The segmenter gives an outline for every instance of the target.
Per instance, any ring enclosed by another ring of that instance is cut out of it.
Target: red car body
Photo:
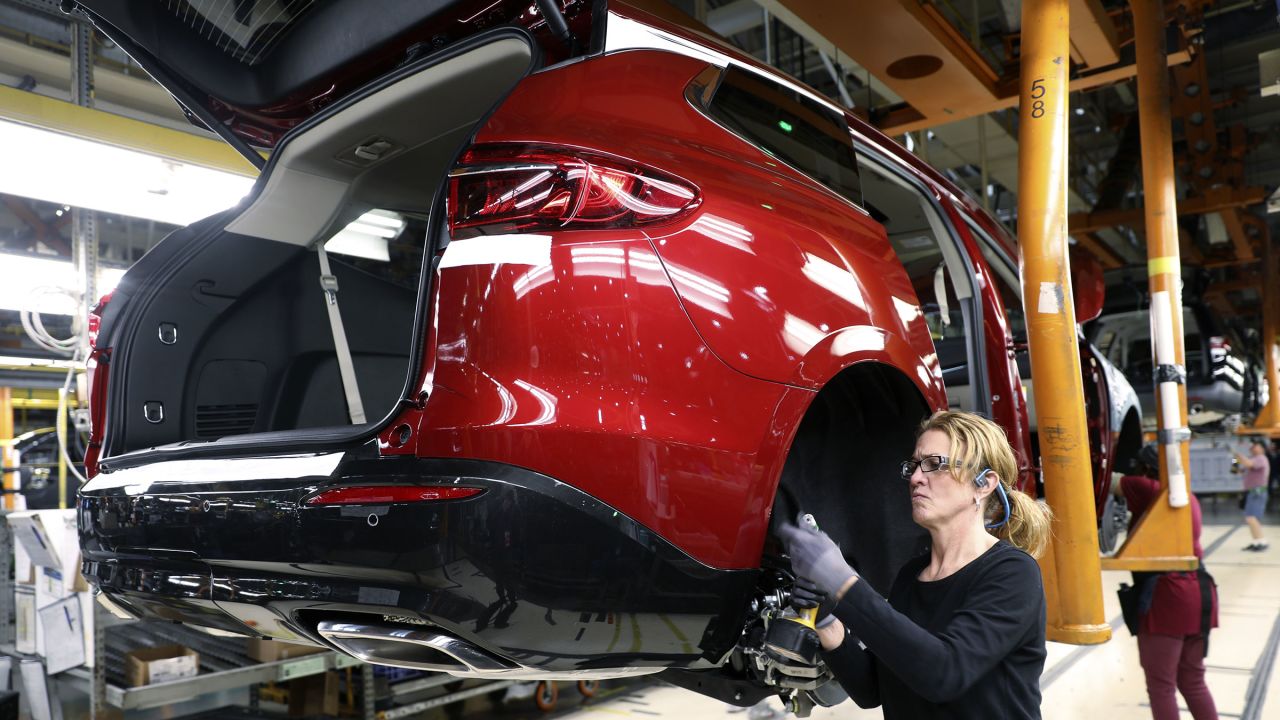
[[[237,540],[212,541],[216,526],[191,541],[122,521],[130,477],[180,459],[217,460],[244,480],[239,490],[280,492],[281,483],[253,477],[249,460],[331,451],[371,458],[363,467],[399,467],[394,483],[407,483],[404,467],[460,467],[454,461],[535,474],[632,522],[631,531],[679,552],[709,576],[742,578],[757,590],[704,602],[693,611],[716,641],[641,654],[593,644],[567,659],[531,660],[539,641],[475,625],[475,604],[400,606],[391,618],[385,602],[370,611],[404,643],[428,643],[415,627],[444,628],[430,642],[496,659],[499,673],[618,675],[623,666],[712,672],[724,682],[680,681],[704,692],[742,702],[779,686],[816,690],[816,684],[782,680],[756,658],[759,638],[750,634],[790,585],[768,533],[773,514],[802,505],[850,550],[874,583],[886,583],[920,535],[908,520],[906,490],[891,470],[909,451],[920,419],[950,404],[935,339],[952,325],[931,328],[914,281],[876,213],[719,122],[706,107],[728,67],[778,91],[777,105],[801,119],[818,107],[841,118],[858,159],[936,214],[934,229],[967,272],[939,280],[971,288],[965,311],[982,334],[964,341],[958,373],[985,367],[962,382],[973,406],[1001,423],[1022,460],[1024,488],[1035,488],[1033,433],[1017,363],[1016,332],[989,259],[998,255],[1016,278],[1013,241],[1003,227],[949,181],[862,121],[741,53],[627,6],[616,6],[584,56],[529,74],[475,127],[452,180],[490,171],[492,158],[535,164],[552,155],[586,160],[673,191],[686,202],[651,222],[508,229],[465,214],[456,183],[447,205],[454,237],[431,245],[406,388],[382,418],[337,439],[298,438],[255,450],[247,434],[233,448],[189,443],[130,440],[131,371],[114,365],[130,309],[120,290],[103,312],[93,440],[102,447],[102,473],[84,488],[81,503],[86,576],[132,612],[270,636],[270,624],[246,630],[244,606],[264,606],[293,635],[390,663],[372,644],[375,624],[317,627],[317,619],[349,620],[365,601],[328,605],[313,596],[224,594],[238,583],[316,580],[301,554],[245,558]],[[308,477],[272,506],[280,528],[261,538],[314,538],[282,545],[311,547],[317,567],[333,561],[303,506],[324,492],[393,483],[362,469],[359,474]],[[1085,380],[1092,403],[1096,477],[1107,477],[1114,439],[1106,379],[1096,369]],[[536,568],[560,594],[546,608],[611,613],[629,608],[586,604],[580,578],[559,579],[552,559]],[[185,594],[131,579],[186,560],[195,557],[185,578],[211,570],[210,588]],[[206,489],[176,482],[171,488],[148,484],[142,494],[210,508]],[[213,116],[258,142],[275,136],[232,112],[224,102]],[[478,485],[483,494],[443,501],[466,523],[465,508],[496,502],[498,485]],[[388,496],[356,503],[390,513],[436,513]],[[604,545],[583,549],[603,564],[620,536],[587,537]],[[488,508],[485,522],[513,520],[510,509]],[[446,475],[412,469],[438,486]],[[385,570],[420,571],[394,559]],[[156,509],[156,525],[180,522]],[[427,657],[401,664],[438,667]],[[414,515],[435,529],[439,516]],[[136,287],[151,282],[140,269]]]

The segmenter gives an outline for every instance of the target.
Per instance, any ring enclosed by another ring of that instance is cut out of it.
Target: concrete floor
[[[1207,554],[1206,564],[1220,585],[1220,626],[1211,636],[1207,678],[1222,717],[1252,720],[1280,720],[1280,663],[1272,663],[1280,633],[1280,521],[1269,517],[1271,549],[1263,554],[1243,551],[1249,539],[1233,501],[1225,501],[1214,506],[1205,503],[1206,523],[1201,538]],[[1114,590],[1129,579],[1128,573],[1104,571],[1103,582],[1106,615],[1116,632],[1111,641],[1100,646],[1082,647],[1050,643],[1045,671],[1042,677],[1043,717],[1047,720],[1063,720],[1092,717],[1113,720],[1138,720],[1150,717],[1136,643],[1123,626]],[[570,695],[563,695],[555,718],[579,720],[609,716],[649,720],[653,718],[745,719],[749,713],[685,690],[658,685],[623,687],[585,703]],[[881,718],[880,710],[861,710],[848,701],[834,708],[816,708],[812,715],[815,720]],[[780,701],[769,701],[782,718]],[[1259,676],[1269,666],[1269,677]]]

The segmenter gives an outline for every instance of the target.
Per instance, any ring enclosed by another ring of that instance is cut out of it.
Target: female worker
[[[818,631],[828,668],[860,707],[883,705],[884,718],[1040,718],[1039,678],[1045,661],[1045,600],[1039,567],[1033,558],[1047,543],[1050,521],[1049,509],[1012,487],[1018,464],[1001,427],[969,412],[939,412],[923,423],[912,458],[902,464],[901,475],[910,487],[913,520],[931,534],[931,551],[905,564],[885,601],[845,561],[839,549],[823,532],[787,524],[780,530],[797,577],[796,605],[830,604],[834,619],[820,618]]]
[[[1209,631],[1218,624],[1216,585],[1201,563],[1200,568],[1192,572],[1135,573],[1138,648],[1140,663],[1144,672],[1153,720],[1177,720],[1180,716],[1176,693],[1180,691],[1194,720],[1215,720],[1219,717],[1214,699],[1205,680],[1204,658],[1207,652]],[[1159,452],[1155,444],[1146,444],[1139,450],[1136,475],[1112,475],[1112,492],[1124,498],[1131,513],[1130,532],[1151,504],[1159,499],[1161,488],[1159,478]],[[1201,545],[1202,511],[1196,495],[1190,495],[1193,552],[1202,562],[1204,554]]]

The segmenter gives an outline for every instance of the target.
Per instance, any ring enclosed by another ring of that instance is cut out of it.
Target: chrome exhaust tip
[[[433,629],[412,629],[345,622],[321,621],[317,628],[318,633],[326,640],[343,651],[363,661],[376,664],[471,676],[503,675],[523,668],[484,650],[472,643]]]

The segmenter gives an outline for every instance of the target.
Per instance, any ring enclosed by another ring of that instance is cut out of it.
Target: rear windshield
[[[315,0],[294,0],[288,3],[276,2],[258,2],[254,0],[202,0],[198,2],[183,0],[164,0],[162,4],[178,21],[186,25],[202,39],[245,65],[257,65],[268,51],[272,49],[283,35],[294,28],[303,14],[315,4]]]
[[[803,94],[731,64],[725,71],[719,85],[705,110],[718,121],[764,151],[824,184],[835,192],[860,205],[862,201],[861,185],[850,132],[841,114]]]

